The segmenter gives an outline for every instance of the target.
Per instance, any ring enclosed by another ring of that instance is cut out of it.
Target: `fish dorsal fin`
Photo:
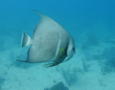
[[[21,45],[22,47],[29,46],[33,43],[32,42],[31,38],[27,33],[23,33],[22,37],[22,41]]]
[[[41,13],[36,10],[32,10],[34,13],[42,18],[48,17],[46,16],[45,15]]]
[[[40,16],[41,22],[40,20],[40,24],[42,21],[50,21],[48,22],[52,21],[56,23],[56,21],[55,21],[51,18],[48,16],[44,15],[44,14],[39,12],[35,10],[32,11],[37,15]]]
[[[40,31],[41,30],[42,31],[46,30],[44,31],[48,30],[46,31],[50,30],[49,31],[53,30],[54,31],[60,31],[58,32],[62,31],[66,31],[65,30],[62,26],[63,25],[61,25],[56,21],[50,17],[41,13],[40,13],[35,10],[34,9],[34,13],[36,13],[36,15],[40,16],[40,21],[38,25],[37,24],[37,29],[35,30],[39,30]]]

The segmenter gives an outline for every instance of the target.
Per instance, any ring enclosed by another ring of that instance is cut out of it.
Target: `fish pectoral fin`
[[[21,45],[22,47],[29,46],[33,43],[32,42],[31,38],[27,33],[23,33],[22,37],[22,41]]]

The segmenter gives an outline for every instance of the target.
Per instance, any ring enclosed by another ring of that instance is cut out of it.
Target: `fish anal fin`
[[[45,64],[45,67],[52,67],[57,65],[61,63],[62,62],[59,63],[55,62],[51,62],[53,63]]]
[[[52,61],[52,62],[44,65],[47,67],[51,67],[56,66],[63,62],[64,58],[60,58],[60,59]]]

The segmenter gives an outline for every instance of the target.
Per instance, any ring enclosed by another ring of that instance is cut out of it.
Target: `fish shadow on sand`
[[[62,74],[67,84],[70,86],[74,85],[77,81],[77,77],[75,73],[74,72],[70,72],[68,73],[67,71],[63,71]]]
[[[57,72],[58,72],[62,75],[68,86],[71,86],[76,84],[78,80],[77,73],[78,71],[75,69],[60,69],[62,70],[58,69],[57,68]]]
[[[60,82],[56,84],[50,88],[46,88],[43,90],[69,90],[69,88],[65,86],[62,82]]]

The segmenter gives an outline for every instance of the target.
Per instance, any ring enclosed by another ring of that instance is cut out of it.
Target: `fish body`
[[[41,20],[39,24],[37,26],[35,30],[32,39],[28,34],[24,33],[23,36],[22,43],[22,47],[26,46],[30,46],[30,47],[27,54],[27,58],[26,62],[46,62],[51,61],[53,62],[47,65],[50,66],[55,66],[59,64],[65,60],[69,60],[73,55],[75,50],[73,49],[75,49],[75,45],[73,39],[67,31],[59,24],[54,20],[53,19],[49,17],[44,15],[39,15],[41,16]]]

